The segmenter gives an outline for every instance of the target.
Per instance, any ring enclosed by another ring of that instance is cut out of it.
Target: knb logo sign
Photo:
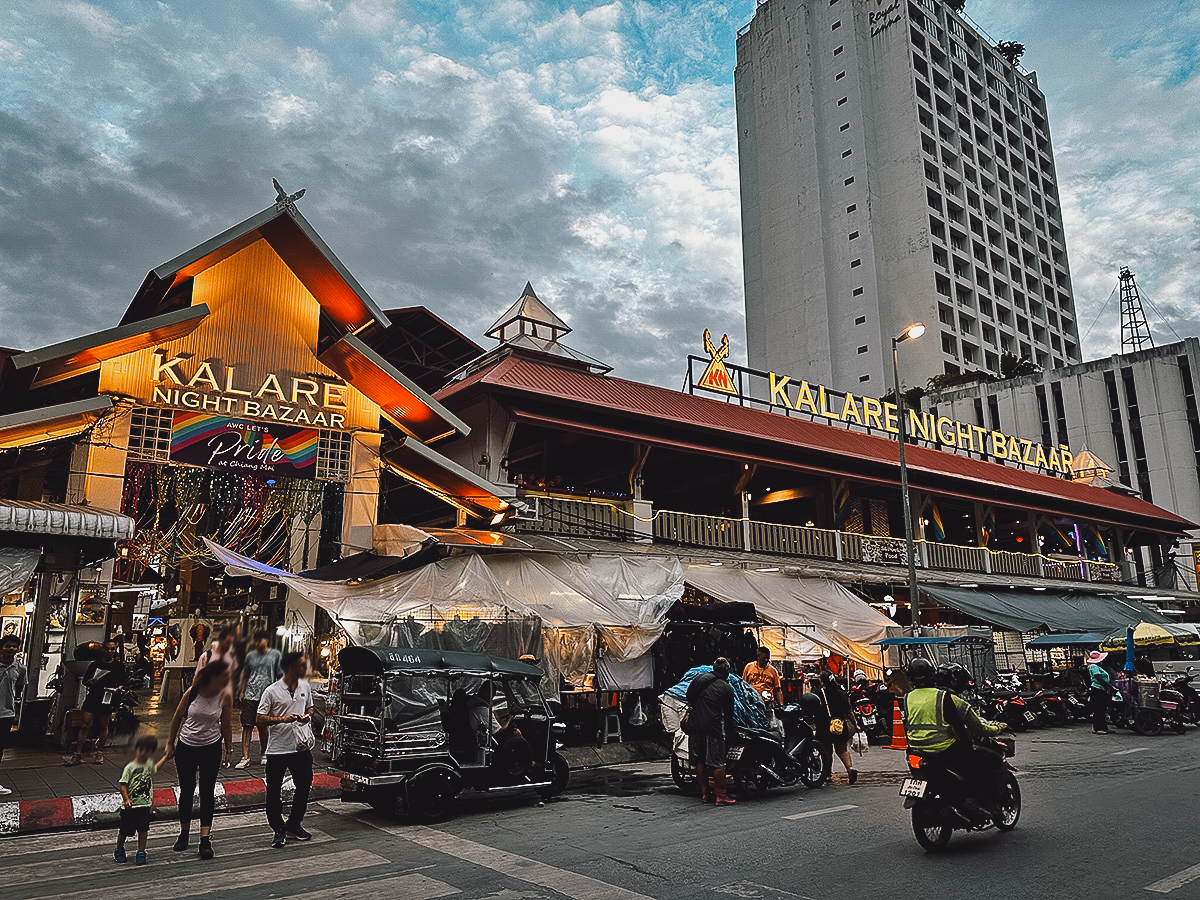
[[[730,342],[727,334],[723,336],[721,345],[718,349],[712,342],[710,332],[706,329],[704,333],[704,345],[711,358],[710,362],[698,382],[696,386],[736,396],[738,394],[724,361],[730,354]]]

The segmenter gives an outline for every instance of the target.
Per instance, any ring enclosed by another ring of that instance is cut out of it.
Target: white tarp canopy
[[[727,602],[740,601],[752,602],[759,616],[778,627],[764,627],[762,637],[774,656],[797,659],[810,659],[821,654],[824,649],[875,667],[882,666],[881,652],[870,644],[886,636],[886,629],[895,623],[840,584],[830,580],[723,567],[691,565],[685,571],[685,581],[713,597]]]

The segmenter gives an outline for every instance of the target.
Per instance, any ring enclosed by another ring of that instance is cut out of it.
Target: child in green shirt
[[[146,861],[146,847],[153,806],[153,776],[164,760],[155,763],[152,758],[158,747],[158,739],[152,735],[144,735],[135,742],[135,759],[125,767],[119,780],[119,785],[123,800],[120,821],[120,829],[114,856],[115,862],[124,863],[127,858],[125,847],[126,838],[136,833],[138,840],[138,848],[135,859],[136,865],[144,865]]]

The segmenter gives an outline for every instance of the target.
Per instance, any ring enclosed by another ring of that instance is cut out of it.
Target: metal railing
[[[904,539],[724,517],[659,510],[650,518],[641,519],[613,501],[571,499],[538,495],[539,519],[517,521],[519,531],[628,540],[651,533],[656,542],[725,550],[743,550],[776,555],[898,566],[907,566],[907,545]],[[1102,561],[1058,558],[922,540],[915,543],[917,567],[926,570],[997,574],[1072,581],[1121,582],[1120,566]]]

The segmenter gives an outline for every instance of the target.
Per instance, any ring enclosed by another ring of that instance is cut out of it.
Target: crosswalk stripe
[[[822,815],[832,813],[857,809],[856,805],[845,804],[837,806],[818,809],[781,817],[786,820],[798,820]]]
[[[110,832],[105,842],[108,846],[103,857],[94,852],[68,860],[56,859],[51,870],[44,861],[5,867],[2,882],[7,886],[54,881],[101,874],[106,870],[122,873],[126,869],[115,862],[111,853],[115,846],[115,834]],[[169,861],[173,866],[188,862],[200,863],[195,840],[188,853],[175,853],[169,849],[173,839],[148,844],[149,863],[160,866]],[[262,852],[272,852],[269,842],[270,831],[266,831],[254,846],[246,846],[244,841],[237,845],[241,849],[226,849],[222,846],[221,833],[214,832],[214,846],[221,859]],[[321,831],[313,829],[310,844],[320,844],[332,842],[336,839]],[[136,838],[129,838],[126,843],[129,868],[133,868],[133,861],[136,850]]]
[[[333,887],[291,896],[291,900],[430,900],[462,893],[460,889],[416,873],[406,875]]]
[[[115,843],[115,835],[108,830],[101,832],[67,832],[39,835],[18,835],[0,839],[0,856],[7,860],[30,854],[67,851],[76,849]],[[256,827],[267,829],[265,814],[260,811],[252,813],[221,815],[214,820],[214,834],[218,835],[237,828]],[[176,822],[171,820],[151,823],[150,846],[154,847],[162,839],[163,846],[169,846],[175,839]]]
[[[267,863],[236,868],[208,869],[214,873],[210,879],[199,878],[195,871],[175,876],[162,877],[162,869],[151,866],[130,869],[122,867],[119,871],[122,883],[103,888],[101,892],[95,887],[73,892],[48,894],[54,900],[95,900],[100,895],[106,900],[145,900],[147,896],[169,897],[175,900],[219,892],[231,895],[233,891],[269,884],[273,885],[300,878],[389,864],[386,858],[364,850],[349,850],[294,858],[284,866],[279,858]]]
[[[385,825],[357,817],[357,821],[424,847],[525,882],[550,889],[574,900],[654,900],[646,896],[575,872],[562,869],[444,832],[423,826],[399,826]]]

